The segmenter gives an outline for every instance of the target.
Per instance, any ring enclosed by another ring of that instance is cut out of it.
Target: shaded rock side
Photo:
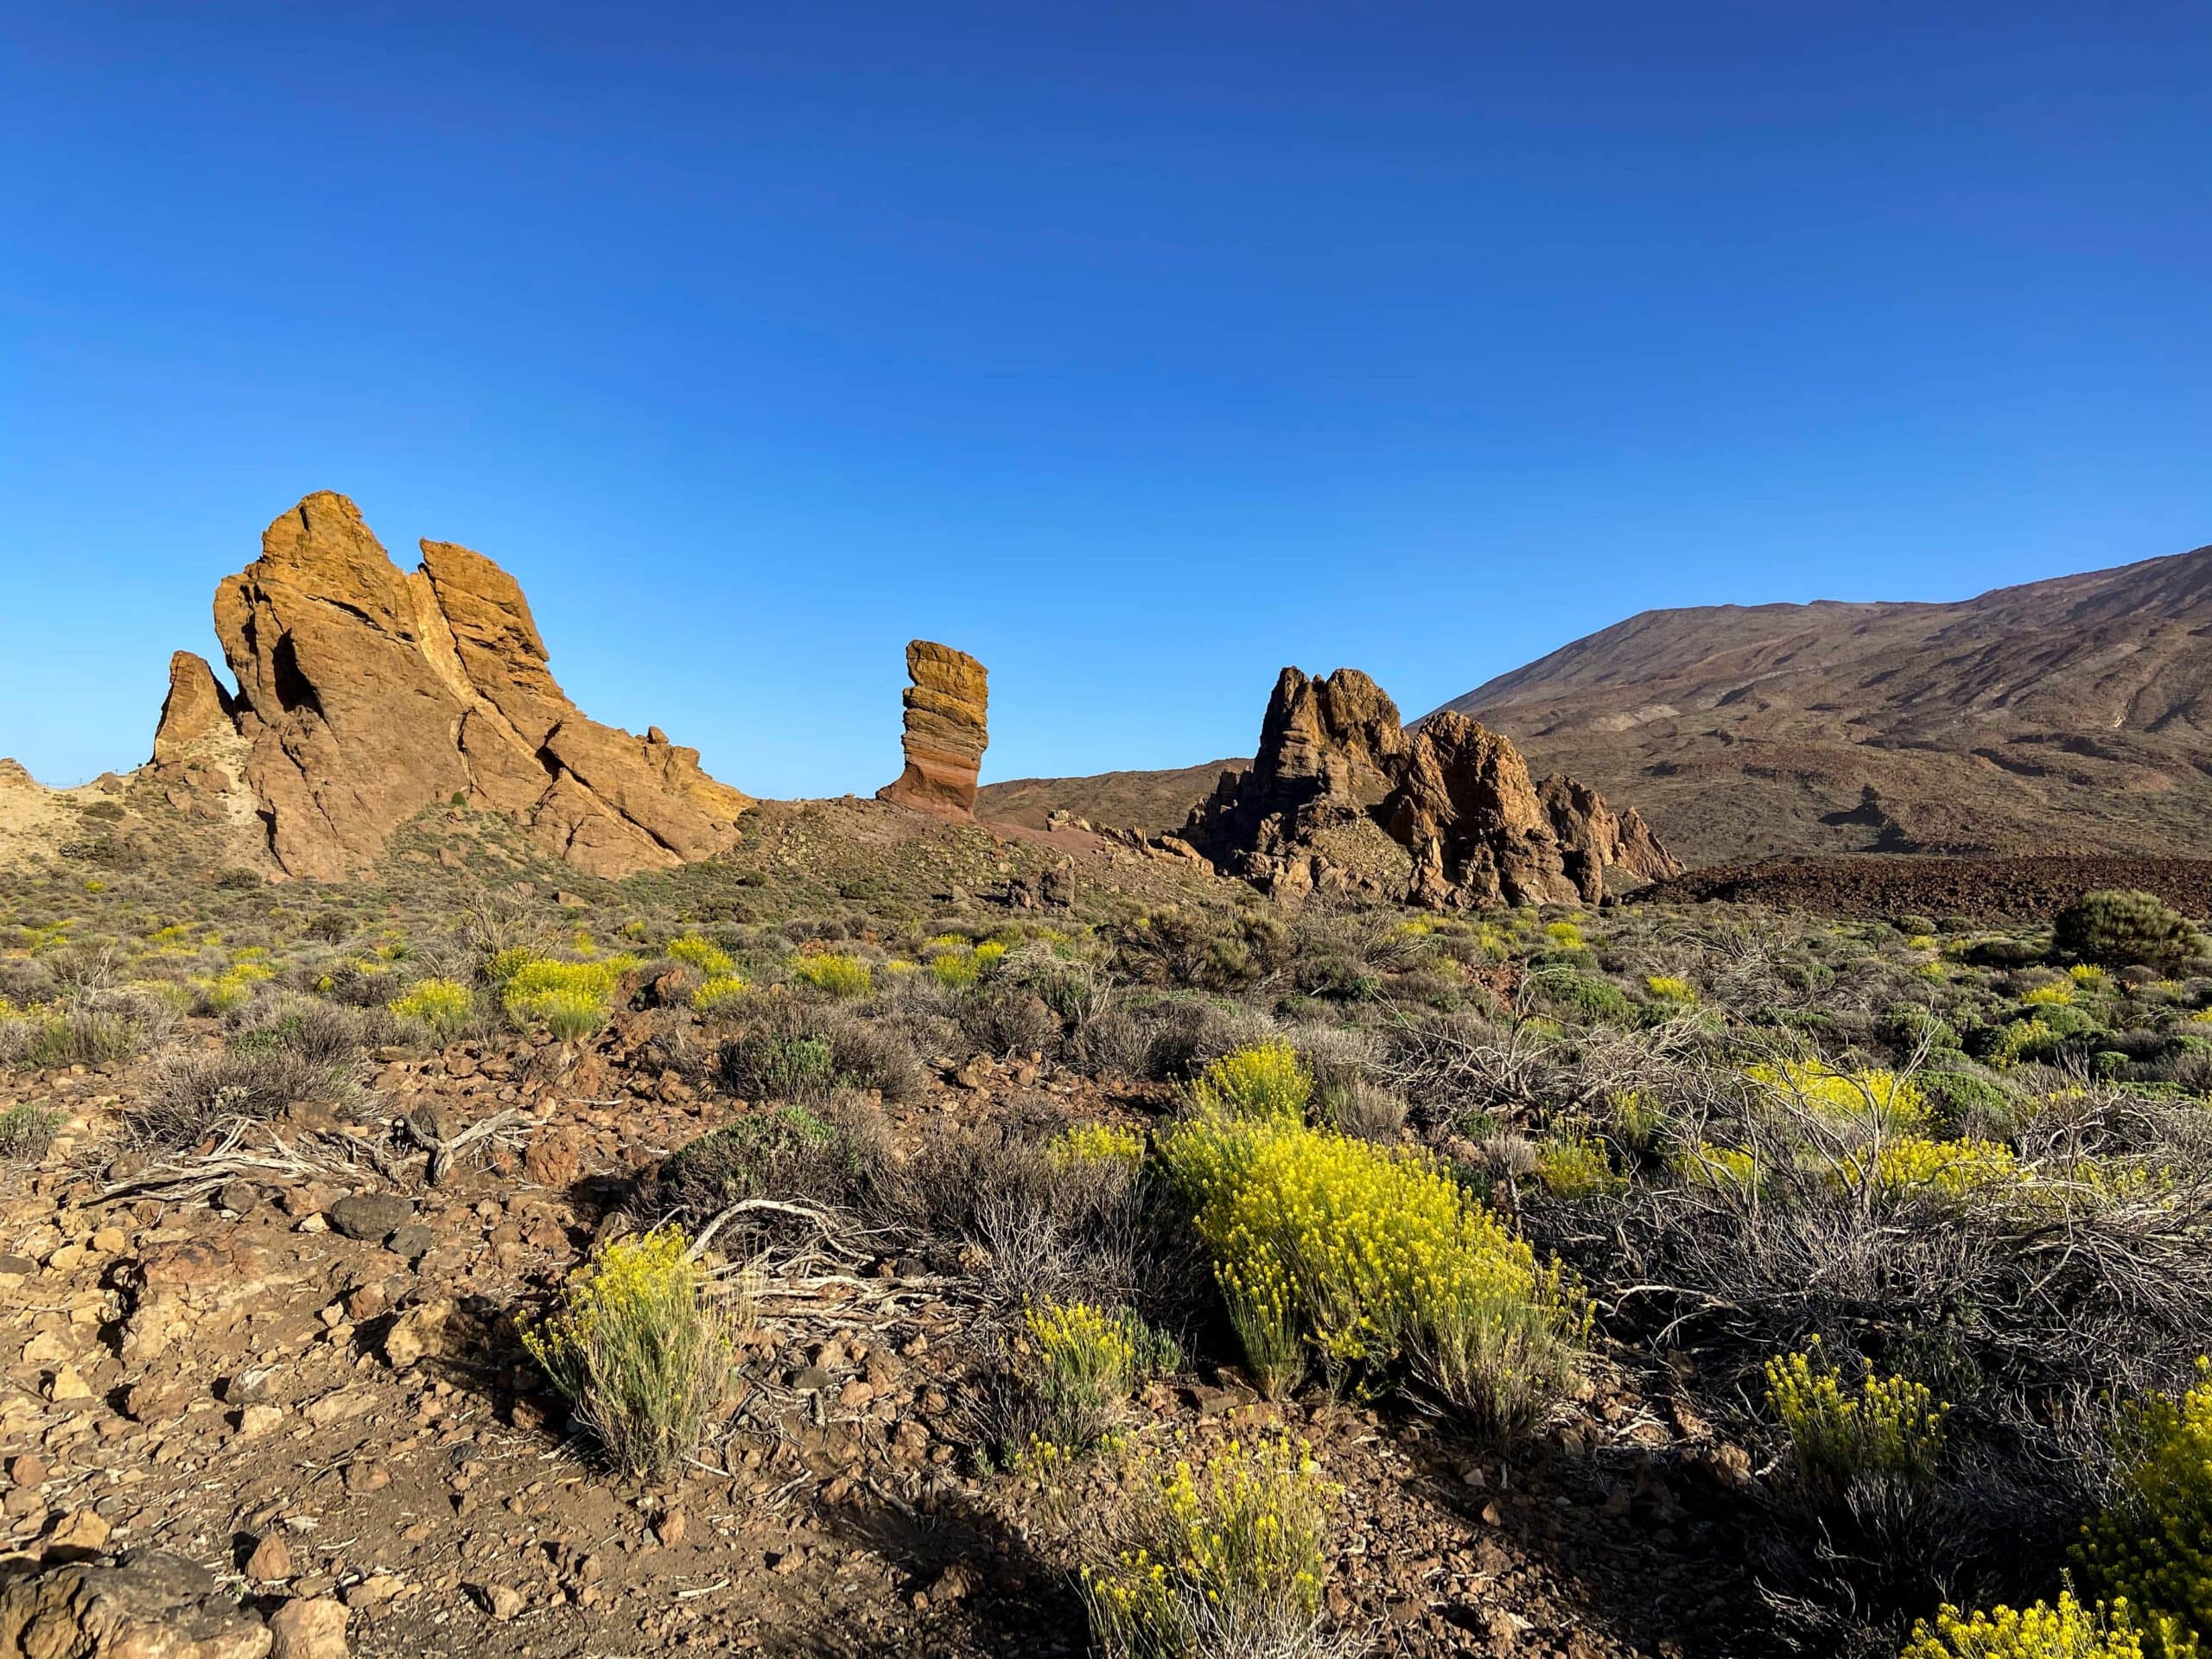
[[[1535,784],[1512,741],[1460,715],[1436,715],[1410,734],[1400,724],[1395,706],[1366,675],[1344,668],[1320,680],[1286,668],[1269,702],[1258,755],[1249,767],[1224,773],[1213,796],[1194,810],[1182,836],[1218,867],[1287,899],[1320,889],[1398,899],[1437,909],[1599,900],[1611,869],[1645,880],[1678,873],[1679,868],[1636,813],[1616,814],[1596,792],[1565,777]]]
[[[947,818],[973,819],[981,759],[988,745],[988,673],[983,664],[968,654],[933,641],[914,640],[907,646],[906,663],[911,683],[904,694],[903,748],[906,765],[899,779],[878,791],[879,798]]]
[[[264,532],[261,557],[218,587],[214,625],[239,690],[232,718],[249,746],[243,769],[278,864],[290,874],[337,879],[372,865],[394,830],[423,808],[454,798],[516,815],[543,849],[590,874],[613,877],[702,857],[732,844],[747,798],[703,773],[696,751],[670,744],[657,729],[641,738],[588,719],[562,693],[518,584],[487,557],[452,543],[422,542],[423,565],[408,574],[393,564],[350,499],[327,491],[309,495]]]

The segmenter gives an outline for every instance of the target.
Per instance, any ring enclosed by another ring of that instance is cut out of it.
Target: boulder
[[[973,820],[980,761],[987,745],[988,673],[982,664],[968,654],[934,642],[916,639],[907,646],[906,661],[911,683],[904,694],[904,770],[898,779],[877,791],[879,798],[940,817],[959,820]]]
[[[747,798],[702,772],[696,751],[671,744],[657,728],[644,738],[588,720],[562,692],[518,583],[490,559],[454,543],[423,542],[421,567],[403,574],[346,497],[326,491],[308,496],[264,532],[260,557],[218,587],[214,624],[240,694],[226,709],[211,671],[184,652],[176,659],[156,754],[214,728],[209,704],[247,741],[242,771],[278,864],[292,875],[341,878],[374,865],[393,831],[425,808],[457,800],[513,815],[546,851],[592,874],[613,877],[702,857],[733,845]]]
[[[0,1659],[265,1659],[271,1649],[272,1635],[262,1621],[219,1592],[212,1574],[183,1557],[152,1549],[134,1549],[117,1557],[36,1568],[14,1563],[0,1592]]]

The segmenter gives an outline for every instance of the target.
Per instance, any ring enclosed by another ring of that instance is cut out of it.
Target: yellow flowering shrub
[[[938,982],[950,990],[967,988],[1005,956],[1007,947],[1002,941],[986,941],[969,949],[965,941],[954,940],[954,946],[932,956],[929,963],[931,972]]]
[[[2019,1611],[2005,1605],[1968,1615],[1946,1604],[1932,1621],[1919,1621],[1899,1659],[2180,1659],[2186,1649],[2163,1643],[2156,1634],[2147,1638],[2130,1623],[2125,1605],[2086,1607],[2068,1592],[2062,1592],[2055,1605],[2040,1601]]]
[[[1121,1545],[1111,1560],[1085,1565],[1080,1584],[1098,1648],[1109,1659],[1212,1659],[1217,1656],[1312,1652],[1325,1617],[1329,1524],[1339,1495],[1303,1447],[1285,1440],[1227,1443],[1198,1463],[1139,1459],[1123,1484],[1130,1496],[1113,1529]]]
[[[255,986],[274,978],[273,970],[257,958],[239,961],[218,976],[192,979],[191,983],[200,994],[201,1003],[207,1012],[218,1015],[227,1014],[245,1005],[251,996]]]
[[[1755,1187],[1758,1179],[1758,1160],[1753,1152],[1701,1141],[1679,1154],[1673,1161],[1676,1173],[1692,1184],[1710,1186]]]
[[[1105,1439],[1138,1386],[1154,1375],[1173,1370],[1181,1362],[1177,1345],[1127,1308],[1103,1309],[1086,1301],[1047,1301],[1026,1307],[1014,1376],[1037,1408],[1033,1446],[1050,1446],[1056,1456],[1075,1455],[1096,1446]]]
[[[1211,1062],[1189,1088],[1190,1099],[1201,1112],[1222,1112],[1240,1116],[1302,1121],[1313,1089],[1313,1074],[1290,1043],[1277,1039],[1242,1047]]]
[[[524,953],[518,960],[504,951],[493,963],[493,976],[501,984],[501,1006],[514,1022],[521,1026],[543,1024],[556,1036],[569,1041],[588,1036],[606,1021],[622,976],[638,965],[636,957],[619,956],[586,963],[565,962]]]
[[[2212,1362],[2199,1360],[2197,1381],[2176,1398],[2157,1395],[2129,1408],[2120,1438],[2131,1453],[2122,1470],[2120,1498],[2086,1525],[2075,1557],[2089,1586],[2154,1615],[2165,1615],[2196,1633],[2212,1633]]]
[[[819,953],[799,956],[792,963],[793,976],[816,988],[842,999],[865,996],[873,990],[873,976],[868,964],[853,955],[839,953]]]
[[[1137,1129],[1096,1122],[1073,1125],[1047,1143],[1046,1154],[1054,1169],[1062,1171],[1079,1167],[1113,1167],[1134,1176],[1141,1167],[1146,1155],[1146,1141]]]
[[[1554,1135],[1540,1143],[1535,1151],[1535,1177],[1552,1195],[1569,1201],[1605,1196],[1626,1190],[1629,1179],[1614,1169],[1605,1141],[1589,1135]]]
[[[2024,1007],[2063,1007],[2074,1005],[2077,999],[2076,985],[2069,980],[2031,988],[2020,996],[2019,1001]]]
[[[667,954],[671,958],[692,967],[710,979],[732,976],[735,963],[727,951],[706,938],[687,935],[671,941],[667,947]]]
[[[1833,1122],[1869,1120],[1891,1134],[1923,1133],[1932,1123],[1932,1115],[1922,1091],[1914,1084],[1885,1070],[1844,1071],[1817,1060],[1789,1060],[1749,1065],[1745,1075],[1783,1102],[1800,1106]]]
[[[1858,1187],[1871,1179],[1878,1190],[1897,1194],[1925,1188],[1955,1197],[2025,1179],[2012,1149],[1997,1143],[1974,1140],[1943,1141],[1916,1136],[1903,1136],[1881,1142],[1868,1159],[1843,1164],[1839,1173],[1847,1185]]]
[[[1856,1388],[1846,1386],[1815,1338],[1802,1352],[1769,1359],[1764,1368],[1766,1402],[1788,1436],[1794,1475],[1806,1496],[1823,1503],[1838,1498],[1855,1477],[1873,1472],[1917,1479],[1931,1472],[1942,1451],[1948,1403],[1936,1403],[1929,1389],[1899,1376],[1878,1376],[1868,1366]]]
[[[450,1041],[467,1027],[475,1012],[474,995],[468,985],[451,979],[433,977],[416,982],[406,993],[387,1005],[391,1014],[420,1021],[442,1040]]]
[[[1698,1000],[1696,990],[1688,980],[1678,976],[1654,975],[1646,976],[1645,987],[1648,993],[1657,1000],[1693,1006]]]
[[[2107,982],[2107,976],[2104,969],[2097,964],[2090,963],[2078,963],[2069,968],[2068,972],[2070,978],[2078,984],[2091,987],[2101,986]]]
[[[1580,925],[1571,920],[1560,920],[1546,925],[1542,931],[1552,947],[1560,950],[1571,950],[1582,947],[1586,942]]]
[[[693,991],[690,1001],[695,1010],[709,1016],[729,1012],[750,988],[750,982],[733,971],[709,976]]]
[[[702,1264],[692,1259],[682,1230],[668,1226],[603,1245],[567,1280],[545,1319],[523,1325],[522,1344],[569,1401],[576,1420],[595,1434],[613,1464],[626,1473],[651,1479],[666,1477],[697,1448],[709,1417],[727,1395],[733,1356],[732,1332],[748,1313],[742,1300],[717,1287]]]
[[[2012,1021],[2003,1027],[1993,1046],[1985,1057],[1987,1065],[2001,1070],[2024,1060],[2032,1061],[2050,1056],[2059,1046],[2060,1040],[2053,1027],[2039,1017],[2031,1017]]]
[[[1287,1118],[1239,1117],[1221,1111],[1185,1121],[1161,1142],[1163,1163],[1188,1198],[1255,1378],[1271,1396],[1296,1386],[1310,1348],[1332,1373],[1353,1364],[1378,1367],[1408,1353],[1442,1393],[1497,1427],[1517,1426],[1576,1370],[1586,1316],[1556,1274],[1540,1271],[1530,1251],[1427,1154],[1309,1128]]]

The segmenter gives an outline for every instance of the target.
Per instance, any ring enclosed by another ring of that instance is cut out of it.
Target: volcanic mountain
[[[1669,849],[1691,866],[1775,855],[1869,852],[2212,854],[2212,547],[2124,567],[2011,587],[1961,601],[1730,605],[1643,612],[1443,704],[1512,738],[1534,771],[1567,772],[1612,798],[1633,801]],[[1186,810],[1211,767],[988,785],[983,814],[1036,817],[1056,806],[1088,818],[1164,830]]]
[[[1793,851],[2212,853],[2212,547],[2127,566],[2008,588],[1958,602],[1719,606],[1644,612],[1445,703],[1510,734],[1537,768],[1567,771],[1604,791],[1633,798],[1668,843],[1693,865]]]

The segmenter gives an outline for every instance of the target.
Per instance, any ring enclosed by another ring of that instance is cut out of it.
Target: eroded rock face
[[[1599,901],[1610,868],[1647,880],[1679,869],[1634,811],[1617,816],[1596,792],[1563,777],[1535,784],[1511,741],[1462,715],[1440,713],[1410,735],[1402,728],[1395,706],[1366,675],[1344,668],[1318,681],[1286,668],[1271,699],[1256,759],[1249,769],[1224,773],[1214,795],[1194,811],[1183,836],[1221,868],[1288,899],[1317,890],[1357,891],[1438,908]]]
[[[42,787],[20,762],[11,758],[0,758],[0,788],[43,791]]]
[[[272,1634],[261,1620],[221,1594],[211,1573],[184,1557],[151,1549],[137,1549],[115,1557],[16,1572],[0,1586],[0,1659],[263,1659],[271,1651]]]
[[[906,661],[911,683],[904,694],[904,770],[898,779],[877,791],[879,798],[948,818],[973,819],[981,758],[988,744],[988,672],[974,657],[936,642],[915,640],[907,646]]]
[[[154,741],[154,760],[156,764],[177,762],[209,735],[231,729],[234,717],[232,701],[205,660],[193,652],[180,651],[173,654],[169,670],[169,687],[163,703]]]
[[[705,856],[733,843],[747,798],[702,772],[696,751],[671,745],[656,728],[644,739],[588,719],[562,693],[518,584],[487,557],[452,543],[422,542],[423,565],[411,574],[395,567],[350,499],[328,492],[310,495],[268,528],[259,559],[219,586],[215,626],[240,691],[229,718],[249,743],[243,769],[278,864],[292,874],[341,878],[373,864],[393,831],[425,807],[455,798],[515,815],[547,851],[590,874],[613,877]],[[168,734],[174,741],[205,715],[202,691],[188,665],[182,671],[190,718]],[[177,705],[179,668],[173,664],[171,702]]]

